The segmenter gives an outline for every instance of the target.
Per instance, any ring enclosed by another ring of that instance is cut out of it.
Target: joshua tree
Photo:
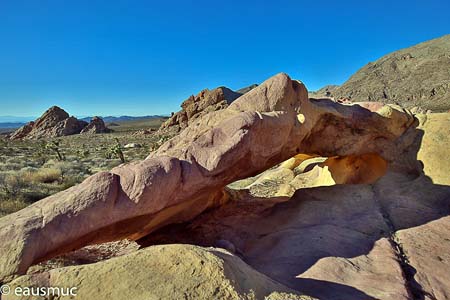
[[[90,152],[88,148],[87,148],[85,144],[84,143],[82,149],[78,149],[76,150],[76,154],[80,159],[87,158],[89,156]]]
[[[123,163],[125,163],[125,160],[121,145],[118,139],[116,138],[115,137],[116,143],[116,144],[110,147],[108,150],[107,155],[106,153],[107,158],[111,158],[114,156],[118,157],[121,161]]]
[[[57,156],[59,161],[63,161],[64,160],[64,156],[61,153],[59,149],[59,141],[50,141],[45,145],[45,149],[48,150],[55,152]]]
[[[8,145],[8,143],[4,140],[0,138],[0,146],[1,148],[9,146]]]
[[[46,143],[42,141],[39,144],[39,145],[32,154],[35,160],[36,160],[42,165],[44,165],[48,159],[47,154],[48,156],[48,151],[46,148]]]

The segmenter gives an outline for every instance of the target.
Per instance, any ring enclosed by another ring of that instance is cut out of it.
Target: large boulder
[[[278,300],[282,299],[303,300],[314,299],[288,288],[251,268],[240,259],[223,250],[211,248],[207,249],[195,246],[185,245],[167,245],[153,247],[125,256],[94,264],[56,269],[47,272],[22,277],[12,282],[9,286],[13,290],[17,287],[76,287],[76,299],[84,300],[95,299],[143,299],[217,299]],[[24,299],[11,293],[5,300]],[[38,299],[54,299],[50,297]]]
[[[29,266],[57,255],[86,245],[128,238],[136,240],[166,225],[190,220],[207,209],[224,203],[229,199],[223,188],[234,181],[255,175],[299,153],[316,153],[323,156],[342,156],[375,153],[389,163],[405,153],[410,144],[408,139],[403,139],[404,134],[415,131],[416,120],[408,113],[396,107],[354,105],[347,106],[328,101],[310,101],[305,87],[301,82],[292,80],[281,72],[233,102],[228,108],[210,113],[190,124],[181,134],[165,143],[160,149],[143,161],[122,165],[109,172],[102,172],[92,176],[79,185],[39,201],[20,211],[0,219],[0,281],[25,273]],[[410,172],[416,172],[417,164],[406,164]]]

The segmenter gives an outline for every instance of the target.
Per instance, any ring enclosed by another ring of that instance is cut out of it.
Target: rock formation
[[[184,129],[191,122],[195,119],[209,112],[226,108],[229,104],[241,95],[225,87],[219,87],[212,90],[205,89],[195,96],[192,95],[181,104],[181,111],[175,113],[165,122],[161,125],[161,129],[176,126],[180,129]]]
[[[135,293],[157,298],[179,298],[181,293],[188,298],[227,297],[231,299],[308,299],[306,295],[323,299],[448,299],[450,290],[444,271],[450,268],[448,254],[450,199],[448,161],[439,160],[448,148],[448,137],[433,145],[436,134],[449,128],[433,121],[434,115],[413,116],[410,112],[394,105],[363,103],[344,105],[328,100],[310,100],[304,84],[290,79],[286,74],[278,74],[236,100],[227,107],[195,118],[179,135],[168,141],[144,161],[126,164],[92,176],[79,185],[37,202],[18,212],[0,219],[0,281],[8,281],[25,273],[31,265],[84,246],[127,238],[150,245],[163,241],[174,243],[194,243],[201,246],[231,245],[236,254],[211,249],[185,245],[152,247],[96,264],[58,269],[17,278],[10,285],[77,285],[82,299],[88,299],[101,288],[107,298],[125,292],[130,297]],[[257,197],[240,190],[234,191],[224,187],[260,173],[280,164],[252,182],[276,179],[293,189],[280,194]],[[299,189],[303,174],[317,172],[317,188]],[[130,278],[136,283],[114,284]],[[98,281],[104,275],[108,280]]]
[[[81,133],[94,134],[103,133],[107,133],[111,131],[109,128],[107,128],[104,122],[100,117],[96,116],[92,118],[92,119],[89,123],[89,124],[84,127],[80,132]]]
[[[439,111],[443,112],[450,110],[450,76],[448,71],[450,67],[450,34],[442,37],[419,44],[412,47],[400,50],[387,55],[374,62],[369,63],[357,72],[341,86],[331,91],[331,96],[336,99],[345,98],[354,101],[374,101],[386,103],[395,103],[407,108],[418,106],[425,110]]]
[[[18,212],[0,219],[0,236],[5,242],[0,247],[0,277],[24,273],[31,264],[47,259],[57,254],[89,244],[126,238],[137,239],[168,223],[186,221],[196,216],[207,208],[225,202],[223,187],[232,182],[258,173],[298,153],[315,153],[326,156],[377,153],[389,161],[395,153],[394,142],[414,124],[414,117],[390,106],[378,107],[375,112],[358,105],[344,106],[331,102],[308,101],[307,91],[302,83],[291,80],[286,74],[279,74],[241,97],[226,109],[210,113],[190,125],[178,136],[167,142],[155,153],[145,161],[120,166],[109,172],[102,172],[92,176],[79,185],[44,199]],[[35,243],[44,238],[47,243]]]
[[[386,170],[383,161],[372,154],[360,156],[360,162],[353,157],[325,158],[308,155],[298,155],[259,175],[233,184],[230,188],[240,188],[238,196],[232,191],[236,201],[230,202],[218,209],[202,215],[191,222],[155,232],[139,242],[147,246],[157,243],[188,243],[206,246],[215,244],[218,239],[226,240],[239,249],[243,258],[250,266],[289,287],[320,299],[450,299],[450,284],[446,275],[450,266],[448,251],[450,247],[450,184],[448,151],[450,143],[450,118],[448,114],[417,115],[420,122],[415,130],[409,130],[399,139],[408,144],[407,151],[397,158],[403,160],[402,164],[410,164],[413,159],[423,162],[423,171],[418,173],[407,172],[398,164],[390,164]],[[362,175],[376,174],[379,180],[364,177],[350,179],[356,184],[335,185],[328,181],[316,180],[318,172],[332,174],[333,166],[340,163],[338,178],[331,174],[327,179],[349,178],[341,174],[357,174],[358,169]],[[294,185],[293,176],[298,179],[315,180],[313,184],[306,182],[308,188],[316,182],[322,187],[293,190],[283,194],[283,184]],[[273,194],[264,193],[264,188],[268,188]],[[276,196],[277,186],[281,192]]]
[[[57,106],[53,106],[46,111],[42,116],[35,121],[30,122],[15,131],[9,138],[13,140],[22,139],[29,139],[50,138],[70,135],[77,134],[81,132],[98,133],[106,132],[108,131],[101,118],[95,117],[89,124],[70,115],[65,111]]]
[[[165,122],[161,125],[161,129],[176,128],[178,131],[187,127],[191,123],[197,119],[210,112],[224,109],[230,105],[235,99],[257,87],[256,84],[241,89],[235,92],[225,87],[221,87],[211,90],[206,89],[201,91],[197,96],[191,96],[181,104],[182,110],[174,114]]]

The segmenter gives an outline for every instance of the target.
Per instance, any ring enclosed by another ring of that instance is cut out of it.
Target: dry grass
[[[23,180],[27,182],[34,183],[52,183],[57,181],[61,179],[62,177],[62,173],[61,169],[53,168],[42,168],[35,171],[27,171],[22,174]]]
[[[90,135],[75,135],[63,137],[57,139],[13,141],[0,137],[0,216],[7,215],[43,198],[68,188],[81,182],[90,175],[100,171],[108,171],[122,163],[117,157],[107,158],[107,152],[118,140],[122,146],[131,143],[137,143],[143,147],[137,148],[122,149],[126,162],[130,162],[145,159],[153,149],[157,148],[167,136],[158,134],[136,135],[135,132],[142,129],[157,128],[165,119],[153,119],[127,122],[122,122],[117,126],[112,127],[116,132],[106,134]],[[59,150],[64,157],[64,161],[59,161],[55,152],[48,151],[44,145],[51,141],[57,141]]]
[[[29,204],[25,202],[20,199],[15,200],[13,199],[2,199],[0,202],[0,217],[4,216],[17,211],[24,208],[29,205]]]

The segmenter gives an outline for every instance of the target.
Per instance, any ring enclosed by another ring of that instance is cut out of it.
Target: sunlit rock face
[[[379,155],[372,153],[367,154],[343,156],[336,156],[328,158],[316,155],[298,154],[282,163],[278,166],[270,169],[254,177],[247,178],[233,183],[227,187],[232,190],[245,191],[256,197],[292,196],[296,190],[303,188],[323,186],[329,186],[337,184],[369,184],[375,182],[386,173],[388,166],[388,162]]]

